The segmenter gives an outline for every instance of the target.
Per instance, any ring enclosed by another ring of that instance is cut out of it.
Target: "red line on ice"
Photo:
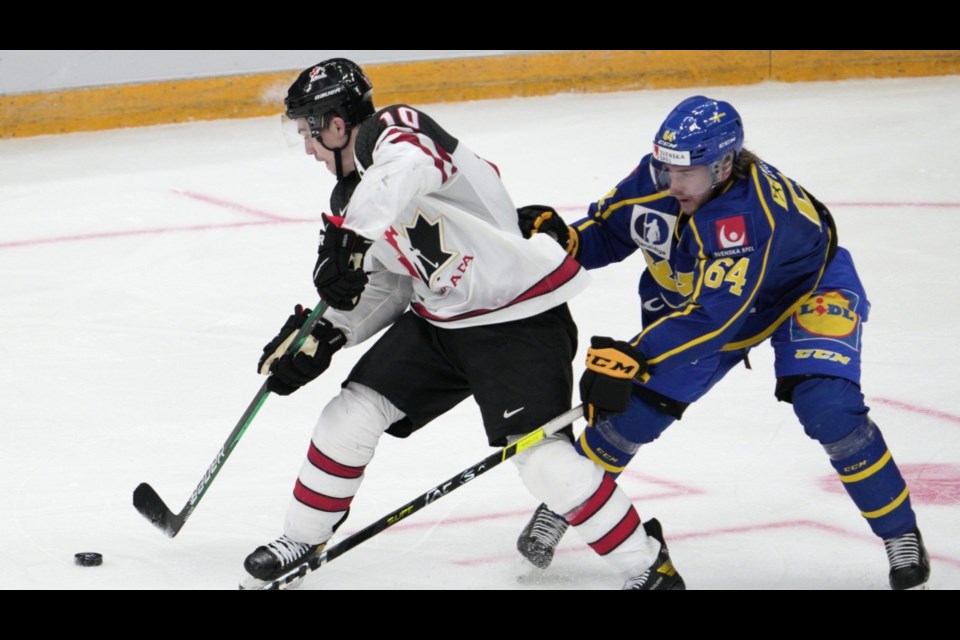
[[[956,202],[830,202],[827,206],[844,207],[901,207],[905,208],[909,207],[918,208],[960,208],[960,203]]]
[[[0,249],[13,248],[46,244],[61,243],[143,235],[154,235],[166,233],[191,232],[266,225],[311,222],[318,222],[317,220],[303,219],[304,220],[275,221],[253,221],[232,223],[196,225],[177,227],[165,227],[119,231],[111,231],[26,240],[5,242],[0,242]]]
[[[235,228],[260,224],[318,222],[313,218],[289,218],[211,196],[194,192],[173,190],[180,195],[232,210],[262,218],[260,222],[213,224],[176,227],[165,227],[135,230],[96,232],[16,241],[0,242],[0,249],[16,248],[39,245],[136,236],[178,232],[196,232]],[[907,208],[912,207],[935,208],[960,208],[960,202],[907,202],[903,203],[891,202],[833,202],[830,206],[863,207],[894,207]],[[587,206],[558,206],[557,210],[568,212],[586,212]]]
[[[219,207],[228,209],[251,215],[268,220],[283,222],[300,222],[301,220],[293,219],[250,207],[223,199],[195,192],[172,189],[174,193],[193,199],[212,204]]]
[[[281,216],[233,202],[207,195],[189,191],[171,190],[175,193],[219,207],[228,209],[257,217],[258,221],[162,227],[140,229],[84,233],[46,238],[0,242],[0,249],[82,241],[184,232],[208,231],[269,224],[316,223],[319,219],[309,218],[292,218]]]
[[[931,417],[953,423],[960,424],[960,416],[955,415],[941,411],[932,408],[924,407],[892,399],[871,397],[869,402],[891,407],[898,409]]]
[[[826,204],[833,207],[880,208],[942,208],[946,209],[955,208],[960,208],[960,202],[830,202]],[[580,206],[560,206],[556,207],[557,211],[572,212],[586,212],[588,207],[585,204]]]
[[[684,533],[670,532],[669,542],[702,538],[713,538],[718,535],[747,533],[763,531],[799,529],[813,529],[850,539],[879,543],[873,535],[850,532],[839,527],[811,520],[790,520],[778,522],[734,527],[708,529]],[[467,560],[456,561],[452,564],[467,566],[488,564],[513,560],[519,557],[514,553]],[[593,552],[590,548],[578,538],[575,545],[565,545],[557,549],[558,554]],[[937,562],[944,563],[960,568],[960,559],[931,552],[931,559]]]

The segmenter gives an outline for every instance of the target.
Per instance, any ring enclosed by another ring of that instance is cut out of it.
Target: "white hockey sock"
[[[646,535],[637,512],[626,495],[609,474],[604,475],[599,487],[585,502],[573,510],[564,514],[566,519],[595,552],[605,558],[613,568],[625,578],[637,575],[652,565],[656,559],[660,549],[660,543]]]
[[[332,536],[334,528],[343,518],[361,484],[365,468],[372,458],[380,437],[389,425],[403,418],[404,414],[378,393],[362,385],[350,383],[325,407],[315,428],[306,459],[301,468],[286,516],[284,531],[288,537],[301,542],[316,543],[324,542]]]
[[[563,437],[551,437],[544,442],[521,453],[513,458],[520,471],[521,478],[528,490],[555,512],[563,515],[583,539],[619,573],[624,576],[632,576],[652,565],[659,551],[659,542],[647,537],[636,511],[623,491],[617,486],[615,481],[599,467],[576,452],[572,444]]]

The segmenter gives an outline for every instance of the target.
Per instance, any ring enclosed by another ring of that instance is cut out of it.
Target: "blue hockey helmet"
[[[713,173],[716,182],[723,159],[728,158],[733,161],[738,158],[743,148],[744,132],[741,116],[729,102],[715,100],[704,96],[693,96],[683,101],[672,110],[660,127],[655,137],[651,167],[660,188],[669,188],[669,173],[663,170],[663,165],[693,166],[707,165]]]
[[[344,119],[349,129],[375,113],[372,98],[372,84],[358,65],[348,59],[335,58],[323,61],[303,71],[289,88],[285,101],[286,115],[289,119],[306,118],[312,135],[317,138],[326,124],[324,118],[331,112]]]

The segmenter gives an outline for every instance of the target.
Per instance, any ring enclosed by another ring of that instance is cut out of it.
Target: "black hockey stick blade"
[[[133,490],[133,505],[140,514],[169,538],[175,537],[180,530],[187,518],[175,515],[151,486],[145,482],[141,482],[139,486]]]
[[[149,484],[144,482],[137,486],[133,494],[133,503],[137,511],[169,537],[175,537],[183,525],[184,519],[177,517],[167,506],[157,493]]]

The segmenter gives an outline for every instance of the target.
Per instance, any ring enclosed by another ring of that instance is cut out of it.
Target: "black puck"
[[[103,559],[101,553],[89,552],[82,552],[74,555],[76,565],[86,567],[101,566]]]

